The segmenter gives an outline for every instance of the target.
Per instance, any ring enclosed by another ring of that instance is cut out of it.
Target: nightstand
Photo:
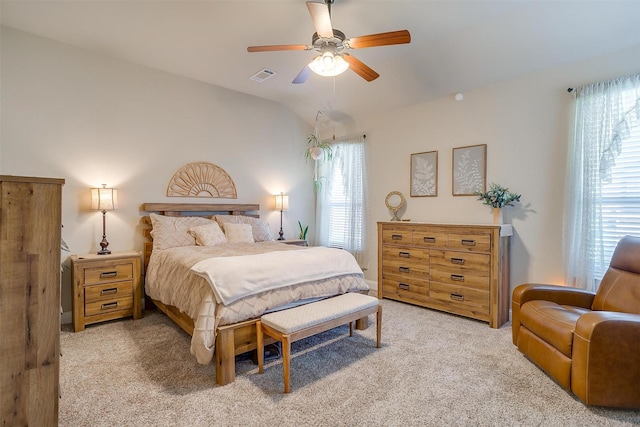
[[[277,242],[286,244],[302,246],[308,246],[308,242],[306,240],[300,239],[286,239],[284,240],[276,240]]]
[[[142,317],[141,302],[142,295],[141,276],[141,253],[136,251],[130,251],[103,255],[92,254],[71,256],[72,271],[73,305],[73,323],[75,332],[85,330],[85,325],[131,316],[136,320]]]

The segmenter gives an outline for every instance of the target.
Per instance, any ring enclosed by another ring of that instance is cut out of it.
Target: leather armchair
[[[618,242],[609,267],[596,293],[569,287],[539,284],[522,284],[514,289],[512,301],[512,339],[518,349],[562,386],[588,405],[628,408],[640,408],[640,238],[627,236]]]

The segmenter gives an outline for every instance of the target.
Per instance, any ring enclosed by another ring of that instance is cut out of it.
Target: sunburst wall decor
[[[226,198],[237,199],[237,194],[235,185],[228,173],[218,166],[212,163],[204,162],[193,162],[184,166],[174,174],[168,186],[166,195],[169,197],[192,197],[215,198]]]

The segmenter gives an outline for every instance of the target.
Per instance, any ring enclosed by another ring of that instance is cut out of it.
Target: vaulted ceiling
[[[161,1],[125,0],[112,1],[2,0],[0,14],[2,24],[99,53],[285,104],[303,119],[312,123],[319,109],[337,120],[350,120],[465,91],[520,75],[560,66],[640,44],[640,1],[607,0],[603,1],[479,0],[458,1],[454,0],[336,0],[332,7],[332,24],[349,38],[368,34],[407,29],[411,34],[411,44],[359,49],[350,52],[381,75],[371,83],[349,71],[335,78],[312,75],[303,85],[290,83],[315,54],[310,51],[247,53],[247,45],[310,44],[314,28],[304,0]],[[260,83],[249,78],[264,68],[274,71],[274,76]]]

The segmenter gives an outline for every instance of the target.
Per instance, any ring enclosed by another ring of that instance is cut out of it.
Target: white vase
[[[315,161],[316,161],[322,157],[323,155],[323,149],[320,147],[316,147],[318,146],[314,147],[311,147],[309,150],[311,158]]]
[[[503,224],[503,213],[501,208],[493,208],[493,223],[496,224]]]

